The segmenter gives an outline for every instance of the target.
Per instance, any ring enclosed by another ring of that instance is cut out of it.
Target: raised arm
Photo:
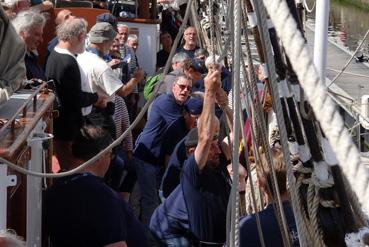
[[[226,115],[227,123],[231,133],[232,131],[233,133],[233,114],[232,109],[230,109],[228,102],[228,96],[226,92],[221,88],[220,87],[217,91],[216,96],[216,102]]]
[[[205,167],[208,157],[209,151],[215,132],[216,119],[215,112],[215,105],[216,93],[220,85],[220,73],[217,69],[213,71],[209,71],[208,75],[204,78],[205,90],[203,108],[202,114],[199,119],[198,128],[198,144],[195,150],[194,155],[199,168],[201,170]]]
[[[143,79],[144,75],[144,73],[142,69],[137,69],[133,74],[131,79],[117,91],[117,94],[122,97],[124,97],[131,93],[136,85]]]

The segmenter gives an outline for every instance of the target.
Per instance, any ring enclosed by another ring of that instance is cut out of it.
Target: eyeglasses
[[[192,90],[192,86],[180,84],[176,82],[176,83],[181,90],[182,91],[186,89],[188,89],[186,90],[191,92]]]

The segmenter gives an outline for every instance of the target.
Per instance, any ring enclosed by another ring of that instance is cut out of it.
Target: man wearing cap
[[[141,221],[148,227],[151,216],[153,212],[159,203],[158,198],[158,191],[160,178],[159,173],[164,164],[163,149],[164,136],[168,127],[175,121],[183,117],[183,105],[187,100],[191,92],[192,84],[192,80],[185,76],[179,76],[173,84],[172,91],[170,94],[163,94],[159,96],[153,101],[151,111],[145,127],[137,139],[134,152],[138,180],[141,193]]]
[[[216,97],[216,93],[220,86],[220,75],[219,71],[210,71],[205,79],[205,90],[203,110],[198,123],[198,127],[190,131],[186,138],[185,143],[188,157],[183,166],[179,185],[175,189],[153,214],[150,224],[150,228],[155,236],[164,244],[168,246],[191,246],[190,244],[197,246],[207,246],[208,243],[212,246],[223,246],[226,239],[226,212],[230,188],[230,180],[226,168],[226,162],[221,162],[220,157],[221,151],[218,142],[217,134],[219,129],[219,122],[215,116],[214,112],[214,108]]]
[[[84,53],[78,56],[77,60],[87,77],[91,91],[93,92],[97,92],[109,98],[108,106],[105,109],[93,108],[91,113],[87,117],[88,122],[95,125],[99,125],[109,130],[110,134],[115,138],[115,125],[112,116],[114,112],[114,95],[117,94],[122,97],[128,95],[136,85],[143,77],[143,70],[136,70],[128,83],[124,85],[111,68],[104,60],[104,56],[108,55],[110,47],[111,47],[117,34],[112,25],[106,22],[102,22],[94,24],[89,33],[89,38],[91,43]]]

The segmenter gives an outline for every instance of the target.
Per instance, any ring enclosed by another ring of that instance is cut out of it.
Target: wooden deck
[[[360,111],[361,96],[369,93],[369,63],[357,63],[354,58],[346,69],[330,87],[331,91],[333,92],[332,96],[344,109],[354,115]],[[337,45],[330,39],[328,43],[327,60],[327,67],[326,74],[328,83],[337,75],[350,58],[353,53],[344,48]],[[307,25],[305,32],[309,47],[313,52],[314,40],[314,36],[313,27]]]

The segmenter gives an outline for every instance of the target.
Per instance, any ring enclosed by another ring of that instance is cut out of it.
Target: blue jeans
[[[141,197],[140,207],[141,211],[141,220],[149,233],[149,226],[151,217],[154,211],[157,207],[159,205],[158,190],[159,185],[158,180],[159,179],[160,167],[156,165],[148,163],[142,160],[135,157],[135,163],[137,176],[140,189]]]

